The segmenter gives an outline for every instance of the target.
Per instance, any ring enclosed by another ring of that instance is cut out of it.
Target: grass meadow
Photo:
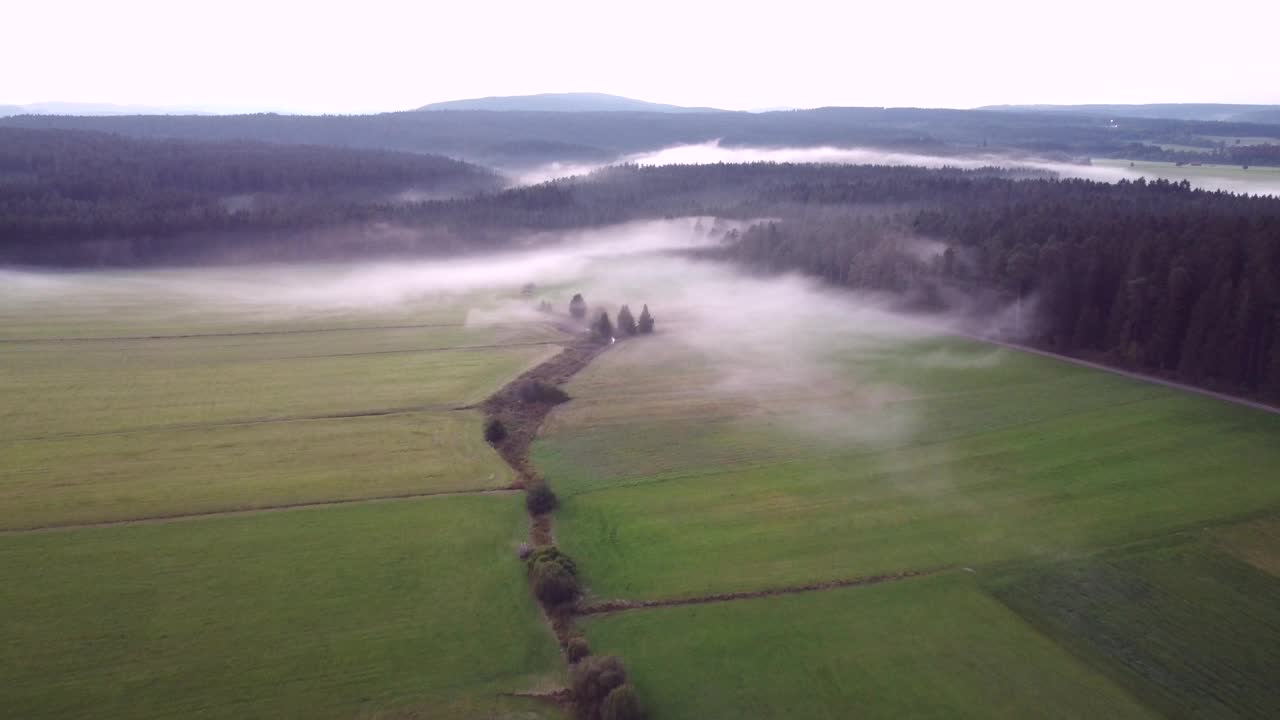
[[[1111,159],[1095,158],[1091,161],[1097,166],[1122,169],[1132,174],[1150,179],[1163,179],[1175,181],[1188,180],[1195,186],[1212,190],[1221,189],[1239,193],[1260,194],[1275,194],[1280,192],[1280,168],[1255,165],[1245,169],[1238,165],[1222,165],[1210,164],[1177,166],[1174,162],[1117,160]]]
[[[593,618],[585,626],[593,648],[622,653],[647,706],[662,718],[1028,718],[1159,718],[1104,675],[1066,653],[981,589],[970,574],[956,573],[881,585],[709,605],[665,608]]]
[[[560,333],[527,320],[473,322],[473,310],[510,302],[494,292],[431,297],[366,307],[349,298],[328,305],[304,294],[259,302],[212,297],[218,290],[244,290],[227,273],[160,272],[14,277],[41,287],[0,287],[0,572],[0,716],[19,718],[358,718],[366,720],[559,717],[550,705],[500,695],[564,684],[557,646],[528,592],[514,548],[528,535],[523,501],[517,494],[456,496],[199,517],[203,514],[285,505],[500,488],[511,483],[511,471],[481,439],[481,413],[466,408],[557,349]],[[175,515],[198,516],[167,522],[127,522]],[[72,526],[52,531],[17,532],[45,526]],[[112,527],[74,526],[119,521]],[[257,279],[261,295],[274,291]]]
[[[667,718],[843,716],[906,717],[1143,716],[1198,713],[1186,696],[1162,705],[1127,679],[1106,654],[1068,646],[1011,593],[990,592],[997,578],[1020,577],[1113,548],[1211,531],[1216,546],[1265,565],[1280,551],[1270,513],[1280,506],[1280,417],[1046,358],[957,339],[929,339],[847,348],[836,342],[829,353],[844,370],[809,384],[762,377],[745,386],[717,376],[717,366],[697,351],[657,345],[659,338],[632,341],[603,356],[568,385],[575,401],[557,409],[533,456],[562,496],[558,530],[561,544],[579,560],[588,588],[596,598],[658,599],[763,589],[910,570],[943,569],[942,575],[877,586],[707,605],[629,611],[588,620],[592,644],[626,658],[647,700]],[[1186,650],[1275,618],[1222,613],[1179,647]],[[1168,570],[1175,595],[1204,568],[1177,564]],[[1222,678],[1192,674],[1183,680],[1202,694]],[[1176,637],[1193,623],[1186,615],[1165,622],[1164,633]],[[1248,567],[1221,549],[1202,561]],[[1275,605],[1278,590],[1262,582],[1258,602]],[[1178,600],[1186,609],[1214,601],[1207,593]],[[1129,611],[1161,623],[1163,606]],[[1258,717],[1264,705],[1238,705],[1239,716]]]
[[[1276,665],[1280,552],[1280,416],[1029,354],[942,336],[873,305],[823,293],[797,279],[747,279],[720,267],[665,257],[588,265],[579,288],[595,303],[653,302],[659,334],[618,343],[572,379],[531,452],[560,499],[555,537],[576,560],[590,600],[691,598],[910,571],[937,572],[875,585],[593,615],[581,622],[595,652],[620,654],[654,720],[757,717],[1269,717],[1280,711],[1267,672]],[[235,274],[156,273],[13,277],[0,294],[0,606],[0,714],[26,718],[352,718],[356,720],[555,717],[555,709],[500,693],[555,688],[566,681],[556,646],[531,597],[514,551],[529,529],[520,496],[497,492],[228,514],[224,511],[502,488],[511,474],[482,440],[475,402],[555,351],[562,335],[511,307],[530,303],[514,291],[386,298],[384,285],[301,271],[257,298]]]
[[[555,644],[526,590],[513,547],[525,536],[523,505],[518,496],[439,498],[0,537],[0,568],[6,580],[0,588],[0,706],[12,718],[346,718],[419,709],[424,717],[471,718],[502,708],[497,693],[557,684],[562,666]],[[529,713],[541,707],[507,707]]]

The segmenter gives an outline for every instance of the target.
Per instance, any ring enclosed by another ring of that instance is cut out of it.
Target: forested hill
[[[404,112],[362,116],[292,116],[268,114],[229,116],[141,116],[85,117],[33,115],[0,118],[0,127],[54,128],[104,131],[142,138],[178,138],[202,141],[252,140],[265,142],[328,145],[440,154],[496,167],[514,168],[552,162],[609,162],[628,154],[682,144],[718,141],[730,146],[862,146],[896,148],[943,154],[1014,151],[1061,157],[1143,157],[1183,160],[1160,147],[1162,143],[1195,144],[1208,135],[1280,139],[1280,125],[1150,119],[1134,119],[1117,125],[1106,118],[1084,115],[903,108],[826,108],[813,110],[763,113],[547,112],[501,111]],[[1234,148],[1233,162],[1264,164],[1280,161],[1271,155],[1252,156],[1250,147]]]
[[[348,148],[244,142],[204,143],[170,140],[141,140],[94,132],[0,128],[0,261],[58,264],[87,262],[83,243],[110,241],[147,242],[160,255],[164,240],[181,234],[247,227],[316,227],[351,206],[412,201],[497,190],[503,181],[491,171],[445,157]],[[100,262],[148,262],[147,254],[129,250],[118,261],[94,252]]]

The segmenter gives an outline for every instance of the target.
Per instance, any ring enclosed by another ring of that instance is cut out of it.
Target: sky
[[[143,0],[45,0],[7,3],[0,55],[0,104],[65,101],[350,113],[402,110],[448,99],[547,92],[606,92],[658,102],[737,109],[770,107],[863,106],[971,107],[999,103],[1103,103],[1196,102],[1280,103],[1280,55],[1274,47],[1274,29],[1280,26],[1280,3],[1273,0],[1220,0],[1213,4],[1138,0],[1011,1],[795,0],[756,3],[749,0],[612,2],[568,0],[455,0],[330,2]]]

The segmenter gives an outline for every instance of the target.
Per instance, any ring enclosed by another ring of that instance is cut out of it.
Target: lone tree
[[[569,311],[572,318],[581,319],[585,318],[587,311],[587,305],[582,295],[579,293],[573,296],[569,304]]]
[[[602,311],[598,319],[593,325],[594,332],[598,340],[602,342],[611,342],[614,336],[614,329],[607,313]]]
[[[617,329],[622,333],[629,336],[634,336],[637,332],[637,324],[633,315],[627,305],[623,305],[619,311],[617,317]]]
[[[648,334],[653,332],[654,326],[654,320],[646,304],[643,307],[638,323],[638,332],[642,334]]]

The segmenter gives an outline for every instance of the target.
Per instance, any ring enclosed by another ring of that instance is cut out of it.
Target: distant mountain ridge
[[[994,105],[974,108],[978,110],[1027,113],[1062,113],[1132,118],[1267,123],[1280,123],[1280,105],[1195,103],[1157,103],[1149,104],[1011,105]]]
[[[605,93],[574,92],[570,93],[547,93],[513,96],[494,96],[439,102],[419,107],[416,111],[479,110],[493,111],[554,112],[639,112],[686,113],[729,112],[715,108],[703,107],[690,107],[650,102]]]
[[[112,116],[139,115],[228,115],[255,112],[278,112],[270,109],[251,107],[230,107],[191,105],[150,105],[57,101],[50,101],[17,105],[0,105],[0,116],[25,115]]]

